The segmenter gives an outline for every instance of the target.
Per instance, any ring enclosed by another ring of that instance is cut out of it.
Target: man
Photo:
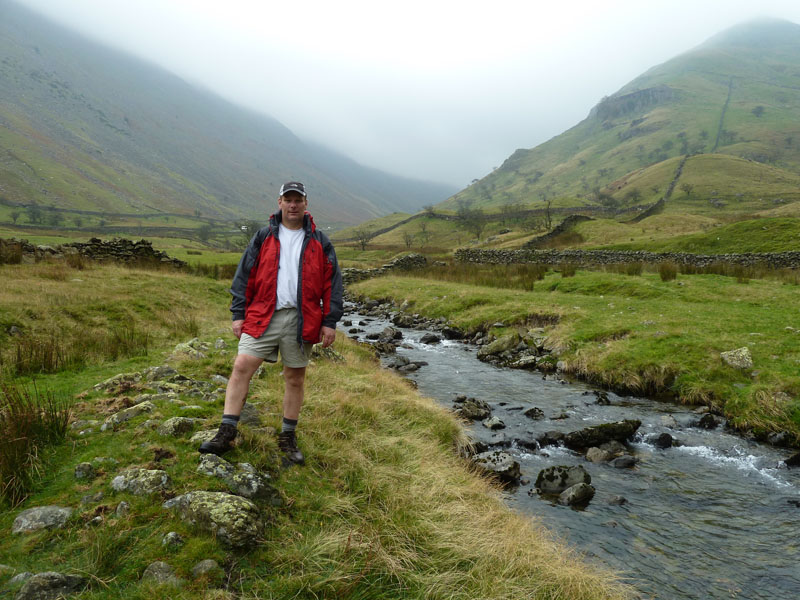
[[[334,342],[336,324],[342,314],[342,279],[333,246],[325,234],[316,229],[313,219],[307,211],[307,198],[304,184],[294,181],[284,184],[280,189],[278,203],[279,210],[271,216],[269,224],[253,236],[239,263],[230,292],[233,297],[231,305],[233,333],[240,339],[238,352],[227,387],[222,422],[215,437],[199,446],[199,452],[220,455],[229,450],[237,432],[238,421],[248,393],[250,380],[263,361],[276,362],[280,352],[285,383],[282,430],[278,437],[279,447],[289,463],[304,464],[304,458],[297,445],[295,431],[303,401],[305,372],[311,347],[319,341],[326,348]]]

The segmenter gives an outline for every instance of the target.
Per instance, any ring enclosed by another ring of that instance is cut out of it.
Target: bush
[[[31,491],[40,472],[42,461],[42,449],[62,442],[66,435],[70,414],[68,403],[63,397],[58,397],[48,391],[40,393],[34,385],[30,391],[24,387],[0,384],[0,500],[7,504],[16,505],[23,501]]]
[[[659,275],[662,281],[671,281],[677,279],[678,268],[676,264],[672,262],[663,262],[658,264],[658,269]]]
[[[559,266],[560,273],[562,277],[572,277],[576,274],[577,270],[577,265],[574,263],[564,263]]]
[[[626,263],[624,271],[626,275],[633,276],[640,276],[643,271],[643,262],[629,262],[631,263]]]
[[[66,254],[65,259],[66,264],[70,267],[78,270],[82,270],[86,268],[87,264],[87,260],[84,256],[79,253],[74,253],[70,254]]]

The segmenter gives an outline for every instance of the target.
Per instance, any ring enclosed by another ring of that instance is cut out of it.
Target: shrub
[[[8,241],[0,240],[0,264],[20,264],[22,259],[22,245],[13,241]]]
[[[57,397],[50,391],[40,392],[34,385],[31,390],[21,386],[0,384],[0,500],[11,505],[15,505],[23,501],[30,492],[40,472],[42,461],[42,449],[62,442],[66,435],[70,414],[68,403],[63,397]]]
[[[87,260],[82,254],[75,252],[77,253],[68,254],[65,256],[65,260],[66,264],[70,267],[78,270],[82,270],[86,268],[87,264]]]
[[[662,281],[671,281],[677,279],[678,268],[676,264],[672,262],[663,262],[658,264],[658,269],[659,275]]]
[[[576,274],[577,270],[577,265],[574,263],[564,263],[560,265],[560,273],[562,277],[572,277]]]
[[[643,262],[629,262],[631,263],[626,263],[624,271],[626,275],[633,276],[640,276],[643,271]]]
[[[187,250],[187,255],[202,255],[202,252],[197,250],[193,250],[189,249],[191,250]]]

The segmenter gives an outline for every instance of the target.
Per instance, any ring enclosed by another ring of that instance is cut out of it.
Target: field
[[[378,366],[371,352],[341,336],[331,357],[316,357],[309,368],[306,400],[299,431],[300,445],[307,457],[306,467],[283,470],[279,465],[274,437],[267,431],[242,426],[243,439],[229,456],[233,462],[248,462],[272,475],[281,504],[261,506],[266,521],[258,544],[249,550],[234,551],[160,507],[164,496],[144,497],[111,490],[110,480],[126,467],[166,469],[172,480],[171,495],[198,489],[221,490],[225,485],[195,472],[198,455],[188,433],[177,437],[162,436],[144,423],[190,413],[201,420],[194,429],[215,428],[223,400],[205,403],[181,394],[176,402],[153,399],[157,409],[103,433],[95,427],[83,436],[70,429],[64,442],[42,448],[34,460],[38,466],[24,502],[0,512],[0,527],[6,532],[21,509],[51,504],[75,508],[64,529],[1,537],[0,576],[5,580],[15,572],[55,570],[87,576],[90,586],[74,599],[149,598],[413,598],[594,599],[631,597],[613,576],[581,562],[535,520],[517,515],[505,506],[498,490],[472,472],[457,450],[465,444],[462,428],[449,412],[419,395],[404,380]],[[187,377],[207,382],[213,375],[228,376],[235,342],[229,330],[227,282],[170,271],[150,271],[91,265],[77,271],[60,262],[0,267],[5,285],[0,295],[4,384],[19,387],[36,379],[36,387],[67,398],[74,418],[103,420],[141,391],[139,386],[97,391],[93,386],[111,376],[168,363]],[[21,373],[12,348],[30,346],[35,339],[51,340],[65,355],[95,339],[97,352],[67,364],[47,363],[42,368],[49,373]],[[249,400],[267,427],[280,424],[281,371],[278,364],[253,381]],[[146,566],[157,560],[167,561],[186,582],[181,588],[139,581]],[[207,341],[224,340],[228,348],[208,350],[205,358],[169,357],[175,344],[194,337]],[[75,480],[75,465],[99,457],[114,457],[119,463],[102,463],[93,479]],[[223,567],[220,574],[188,581],[193,564],[211,557]],[[147,338],[135,347],[109,343],[107,332],[129,329]],[[162,546],[162,537],[173,530],[187,541],[177,549]],[[130,513],[121,517],[114,512],[122,499],[130,503]]]

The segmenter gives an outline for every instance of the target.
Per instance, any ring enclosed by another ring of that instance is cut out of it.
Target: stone
[[[588,448],[586,455],[586,459],[590,462],[596,463],[607,462],[612,459],[612,454],[606,451],[596,447]]]
[[[138,468],[134,468],[123,472],[112,480],[111,485],[112,489],[118,492],[127,492],[137,495],[147,495],[156,493],[167,490],[171,485],[171,480],[168,474],[163,470],[151,470]]]
[[[554,430],[550,430],[541,435],[536,441],[540,447],[552,445],[559,445],[557,444],[565,438],[564,433],[559,431]]]
[[[662,415],[660,418],[661,425],[669,428],[674,429],[678,428],[678,424],[674,416],[670,415]]]
[[[564,438],[564,444],[569,448],[574,450],[596,446],[612,440],[622,442],[633,437],[642,423],[638,420],[624,420],[624,421],[602,424],[566,434]]]
[[[101,427],[101,431],[105,431],[115,426],[128,421],[141,414],[155,410],[155,405],[149,401],[145,401],[122,410],[107,418]]]
[[[218,563],[212,559],[207,559],[199,562],[193,567],[191,573],[193,578],[197,579],[203,577],[211,580],[215,582],[221,582],[224,575],[224,572]]]
[[[753,362],[751,354],[747,347],[742,347],[737,349],[725,352],[721,352],[720,356],[724,363],[736,369],[749,369],[753,367]]]
[[[252,427],[257,427],[263,424],[262,423],[260,413],[257,407],[260,403],[247,402],[242,409],[239,423]]]
[[[250,463],[239,463],[235,466],[221,457],[211,454],[205,454],[200,457],[197,473],[218,478],[225,482],[231,492],[237,495],[252,499],[278,501],[280,497],[276,489],[269,483],[271,479],[267,474],[258,472]]]
[[[144,370],[142,374],[147,381],[151,381],[165,380],[173,376],[178,374],[175,369],[168,365],[164,365],[157,367],[150,367]]]
[[[793,440],[793,436],[787,431],[781,431],[779,432],[774,432],[770,433],[767,437],[767,443],[779,447],[788,447],[792,445]]]
[[[425,334],[420,338],[420,342],[426,344],[433,345],[437,344],[441,342],[441,338],[435,334],[430,332]]]
[[[101,491],[96,493],[84,495],[81,499],[81,504],[83,505],[95,503],[98,503],[102,501],[104,497],[104,493]]]
[[[219,350],[227,348],[227,343],[222,338],[218,338],[215,340],[214,347],[215,349]]]
[[[123,374],[118,374],[102,382],[95,385],[94,389],[98,391],[116,389],[122,386],[129,386],[140,381],[143,376],[139,373],[121,373]]]
[[[539,420],[544,418],[544,412],[540,408],[536,407],[532,407],[526,410],[522,413],[527,417],[534,420]]]
[[[791,468],[800,466],[800,452],[799,452],[784,460],[786,466]]]
[[[540,471],[534,485],[542,494],[559,494],[570,487],[580,483],[591,484],[591,477],[587,471],[581,466],[552,466]]]
[[[482,421],[483,426],[491,430],[495,430],[504,429],[506,426],[502,420],[499,417],[496,416],[489,418]]]
[[[190,418],[182,417],[173,417],[163,422],[158,428],[158,434],[163,436],[178,437],[190,431],[194,428],[195,420]]]
[[[477,357],[479,360],[486,361],[490,356],[502,354],[504,352],[509,351],[514,349],[520,341],[520,337],[518,333],[515,332],[501,337],[490,343],[481,347],[477,353]]]
[[[216,434],[218,430],[214,429],[212,430],[207,430],[199,431],[193,434],[190,439],[190,443],[202,443],[211,440]]]
[[[124,517],[130,513],[130,504],[125,501],[121,501],[118,505],[115,511],[115,515],[119,518]]]
[[[73,509],[68,507],[63,507],[52,505],[50,506],[35,507],[23,511],[15,518],[11,530],[12,534],[27,533],[42,530],[48,530],[59,529],[63,527],[72,514]]]
[[[455,412],[464,419],[469,420],[482,420],[488,418],[491,414],[491,409],[485,401],[473,398],[469,398],[458,405]]]
[[[710,413],[707,413],[698,420],[697,426],[703,429],[711,430],[716,428],[720,425],[720,420],[714,415]]]
[[[441,332],[444,339],[451,340],[458,340],[463,339],[465,335],[463,331],[453,327],[444,327]]]
[[[586,504],[591,500],[595,493],[595,488],[587,483],[579,483],[568,488],[559,494],[558,500],[558,504],[571,506],[575,505]]]
[[[143,582],[148,581],[159,584],[177,585],[179,586],[182,584],[182,580],[175,576],[174,571],[170,565],[162,561],[155,561],[146,568],[141,579]]]
[[[86,587],[88,582],[86,578],[75,575],[69,575],[51,571],[35,574],[27,579],[22,587],[15,597],[15,600],[56,600],[80,592]]]
[[[473,459],[473,463],[487,473],[497,476],[503,483],[516,484],[521,476],[520,467],[519,463],[515,461],[511,455],[506,452],[495,450],[486,452],[476,455]]]
[[[209,344],[200,340],[196,337],[191,340],[184,343],[177,344],[174,349],[172,355],[174,357],[184,356],[193,359],[201,359],[206,358],[210,348]]]
[[[9,579],[6,583],[6,588],[10,588],[20,586],[35,574],[31,572],[26,571],[17,574]]]
[[[630,455],[624,455],[613,459],[610,463],[612,467],[619,468],[631,468],[637,464],[638,459]]]
[[[522,369],[534,369],[537,365],[538,361],[538,357],[534,355],[523,355],[509,365],[511,368]]]
[[[672,436],[668,433],[663,433],[655,437],[650,438],[650,443],[657,448],[664,449],[672,447],[674,440]]]
[[[74,475],[76,479],[92,479],[96,476],[96,471],[92,464],[88,462],[83,462],[78,464],[75,468]]]
[[[612,457],[619,456],[625,454],[628,450],[626,446],[618,441],[612,440],[613,441],[606,442],[600,445],[599,449],[609,453]]]
[[[612,497],[608,500],[608,504],[611,505],[618,505],[620,506],[625,504],[628,503],[627,499],[622,496],[617,495]]]
[[[179,533],[172,531],[174,532],[169,532],[163,536],[162,541],[162,546],[176,548],[184,545],[185,541]]]
[[[170,499],[164,503],[163,508],[176,509],[182,519],[216,536],[223,543],[238,549],[255,545],[263,527],[262,517],[256,505],[252,502],[242,497],[222,492],[195,491]]]
[[[402,339],[403,335],[401,331],[395,327],[388,326],[382,330],[378,339],[382,341],[389,341]]]

